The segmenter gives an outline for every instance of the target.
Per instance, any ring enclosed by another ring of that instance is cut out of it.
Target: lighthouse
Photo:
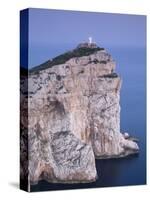
[[[92,44],[92,37],[87,38],[89,39],[89,44]]]
[[[97,46],[95,42],[93,42],[93,39],[90,35],[88,38],[88,42],[83,42],[78,45],[77,48],[97,48]]]

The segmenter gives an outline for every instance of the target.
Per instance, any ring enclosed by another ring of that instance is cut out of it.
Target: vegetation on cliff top
[[[65,62],[74,57],[78,57],[87,56],[101,50],[104,50],[104,48],[97,47],[95,48],[91,48],[84,47],[80,48],[77,48],[72,51],[69,51],[54,58],[53,59],[46,62],[42,64],[31,69],[30,69],[29,73],[35,73],[42,70],[52,67],[52,66],[65,63]]]

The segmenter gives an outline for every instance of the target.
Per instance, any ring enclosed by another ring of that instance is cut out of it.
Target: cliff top
[[[30,70],[29,72],[31,73],[35,73],[42,70],[49,68],[55,65],[62,64],[69,60],[70,59],[76,57],[88,56],[98,51],[101,51],[105,49],[100,47],[99,47],[95,44],[97,43],[80,43],[76,48],[72,50],[60,55],[56,57],[51,60],[46,61],[46,62],[31,69]]]

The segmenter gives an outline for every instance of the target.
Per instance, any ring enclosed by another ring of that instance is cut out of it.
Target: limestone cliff
[[[21,124],[22,128],[21,145],[25,146],[25,135],[28,134],[28,161],[29,166],[27,170],[22,169],[22,176],[24,176],[24,171],[28,171],[28,178],[31,183],[36,183],[42,179],[52,182],[88,182],[96,180],[97,174],[95,164],[95,158],[109,158],[125,156],[137,152],[139,148],[137,144],[129,138],[120,133],[120,107],[119,102],[120,98],[121,78],[114,72],[116,65],[110,54],[107,53],[105,49],[97,47],[96,45],[88,45],[80,45],[72,51],[63,54],[29,71],[28,79],[22,76],[21,85],[21,102],[22,106],[21,113]],[[28,103],[28,120],[27,118],[26,109]],[[26,156],[25,152],[22,147],[22,155]],[[28,92],[24,89],[28,84]]]

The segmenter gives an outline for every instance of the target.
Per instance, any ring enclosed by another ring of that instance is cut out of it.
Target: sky
[[[58,55],[74,48],[81,42],[87,42],[90,35],[98,45],[98,46],[106,48],[119,47],[137,48],[146,46],[146,17],[142,15],[111,14],[105,13],[84,12],[76,11],[53,10],[45,9],[35,9],[31,8],[29,11],[29,69],[40,64]]]

